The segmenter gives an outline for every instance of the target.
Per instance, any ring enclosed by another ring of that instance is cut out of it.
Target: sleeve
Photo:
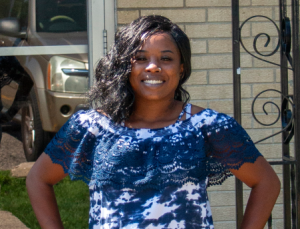
[[[203,130],[205,141],[205,147],[207,162],[206,161],[208,176],[208,186],[222,184],[227,177],[232,176],[232,174],[228,169],[238,169],[245,163],[254,163],[259,156],[262,156],[255,146],[253,142],[245,130],[232,118],[224,114],[218,113],[210,125],[204,125]]]
[[[91,120],[88,119],[84,113],[86,111],[80,111],[73,115],[63,126],[51,141],[45,149],[45,153],[50,156],[52,162],[60,165],[63,167],[65,174],[67,172],[72,180],[83,180],[88,185],[92,174],[92,165],[95,142],[96,142],[96,137],[88,130],[91,125]]]

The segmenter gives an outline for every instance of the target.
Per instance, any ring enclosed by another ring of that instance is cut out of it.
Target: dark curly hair
[[[95,75],[96,80],[94,85],[88,93],[88,102],[93,109],[98,109],[108,115],[114,122],[119,123],[122,121],[127,119],[132,113],[135,96],[130,84],[129,79],[131,71],[131,60],[138,49],[142,46],[144,41],[150,36],[156,33],[169,33],[172,37],[177,45],[181,55],[181,62],[184,66],[184,71],[180,79],[178,86],[176,90],[174,99],[187,103],[190,98],[190,94],[181,86],[189,79],[191,72],[191,52],[189,40],[186,34],[175,24],[165,17],[154,15],[149,16],[144,16],[137,19],[127,26],[123,27],[116,33],[115,42],[109,53],[99,61]]]

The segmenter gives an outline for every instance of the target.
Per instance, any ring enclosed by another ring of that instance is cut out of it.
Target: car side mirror
[[[25,38],[26,36],[26,32],[21,32],[20,30],[20,26],[19,22],[17,18],[2,18],[4,19],[0,19],[0,34],[7,36],[15,37],[20,38]]]

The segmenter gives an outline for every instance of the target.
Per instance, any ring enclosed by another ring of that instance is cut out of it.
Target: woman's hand
[[[239,229],[263,229],[270,215],[274,205],[280,192],[280,182],[276,174],[268,162],[262,157],[258,157],[255,163],[246,163],[241,166],[238,170],[231,169],[230,171],[239,179],[252,189],[247,205],[244,216],[241,228]]]
[[[63,226],[59,213],[54,191],[52,186],[67,176],[64,172],[61,166],[52,162],[49,156],[43,153],[36,162],[30,171],[27,177],[26,182],[27,189],[28,193],[32,206],[40,225],[44,229],[58,229],[63,228]]]

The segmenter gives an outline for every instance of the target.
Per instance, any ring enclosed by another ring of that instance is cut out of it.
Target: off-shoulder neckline
[[[180,120],[174,123],[164,127],[158,128],[152,128],[154,129],[148,128],[132,128],[120,125],[121,124],[117,124],[110,119],[110,118],[105,115],[101,113],[96,110],[92,110],[107,121],[111,127],[114,127],[120,130],[121,129],[124,131],[155,131],[166,130],[176,126],[180,126],[193,119],[197,116],[198,117],[202,115],[205,111],[213,111],[213,110],[209,108],[205,108],[200,111],[192,115],[188,118],[184,120]],[[217,111],[216,113],[218,113]]]

